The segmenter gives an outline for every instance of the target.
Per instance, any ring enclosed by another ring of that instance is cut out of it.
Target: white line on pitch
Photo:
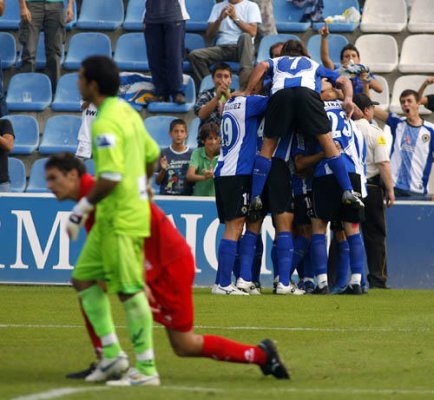
[[[92,391],[101,390],[105,390],[109,388],[103,387],[95,387],[79,388],[63,387],[65,388],[60,388],[47,391],[13,398],[12,400],[45,400],[58,398],[78,393]]]

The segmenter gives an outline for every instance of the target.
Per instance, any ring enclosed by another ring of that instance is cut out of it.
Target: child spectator
[[[159,166],[157,170],[156,183],[160,185],[160,195],[191,195],[191,184],[186,180],[186,176],[192,154],[192,150],[185,144],[188,136],[187,126],[185,121],[181,119],[175,119],[170,123],[169,134],[172,139],[172,143],[169,147],[162,150],[160,155]]]
[[[200,139],[203,146],[193,151],[187,173],[187,181],[195,183],[193,190],[193,196],[215,196],[214,180],[214,169],[217,163],[218,156],[220,151],[220,147],[219,126],[214,123],[209,123],[202,126],[200,130]]]

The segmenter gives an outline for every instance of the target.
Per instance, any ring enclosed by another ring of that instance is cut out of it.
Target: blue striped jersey
[[[300,155],[306,156],[314,154],[319,151],[317,147],[318,143],[315,139],[306,139],[301,133],[297,133],[294,137],[291,148],[290,168],[292,176],[292,188],[294,196],[299,196],[307,194],[308,192],[312,190],[312,176],[306,177],[300,175],[296,173],[295,162],[295,156]]]
[[[258,130],[267,105],[268,97],[253,95],[255,96],[238,96],[230,99],[226,102],[222,116],[221,129],[221,136],[222,140],[220,153],[214,173],[215,177],[222,176],[247,175],[252,175],[254,161],[258,146]]]
[[[393,138],[391,153],[391,163],[392,177],[395,187],[404,190],[422,194],[426,194],[428,181],[433,161],[434,145],[434,124],[426,121],[420,126],[413,126],[408,123],[405,118],[400,118],[396,114],[390,113],[386,122],[390,126]]]

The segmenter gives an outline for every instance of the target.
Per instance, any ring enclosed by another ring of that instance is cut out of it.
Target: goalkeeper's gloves
[[[68,235],[71,240],[77,240],[80,228],[84,224],[89,213],[93,210],[94,206],[90,203],[86,197],[83,197],[74,207],[66,224],[66,230]]]

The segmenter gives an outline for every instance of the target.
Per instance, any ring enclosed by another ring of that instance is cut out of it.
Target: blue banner
[[[81,232],[78,242],[70,242],[64,228],[73,205],[72,201],[58,202],[51,194],[0,194],[0,283],[69,284],[71,273],[85,239],[85,231]],[[423,202],[399,202],[387,212],[388,226],[388,265],[390,286],[398,288],[434,288],[434,204]],[[166,213],[186,239],[192,250],[196,260],[196,284],[200,286],[211,286],[214,281],[217,264],[217,246],[224,229],[219,223],[213,198],[174,197],[164,197],[156,196],[156,202]],[[264,222],[263,229],[264,252],[261,281],[266,286],[271,286],[272,278],[272,267],[270,254],[274,230],[269,216]]]

